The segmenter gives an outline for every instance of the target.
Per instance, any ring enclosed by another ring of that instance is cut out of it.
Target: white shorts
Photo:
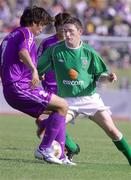
[[[109,106],[105,106],[99,94],[96,93],[90,96],[75,97],[65,98],[67,101],[69,105],[69,110],[74,112],[74,114],[82,114],[88,116],[92,116],[98,111],[100,111],[107,110],[111,115],[110,108]]]

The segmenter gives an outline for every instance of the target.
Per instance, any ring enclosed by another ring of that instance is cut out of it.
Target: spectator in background
[[[53,1],[55,2],[53,3],[49,10],[50,14],[54,17],[59,13],[60,13],[64,12],[64,8],[62,4],[59,2],[57,2]]]
[[[11,16],[11,20],[7,19],[6,23],[11,21],[15,22],[14,18],[15,19],[20,18],[21,12],[25,6],[30,5],[37,4],[44,8],[53,16],[54,16],[58,13],[64,12],[64,10],[68,11],[79,18],[85,26],[84,34],[88,34],[88,30],[89,28],[89,34],[96,34],[104,36],[107,35],[115,36],[117,34],[121,36],[127,36],[131,35],[131,31],[130,27],[131,23],[131,1],[127,0],[121,0],[117,1],[111,0],[92,0],[88,1],[86,0],[82,0],[78,1],[78,0],[73,1],[69,0],[68,1],[52,0],[46,1],[48,0],[37,0],[39,1],[31,0],[33,1],[25,0],[7,0],[9,1],[0,0],[0,3],[3,2],[5,8],[4,13],[0,15],[0,19],[3,19],[3,14],[5,14],[8,16],[12,15]],[[114,20],[115,19],[121,19],[119,26],[118,28],[118,26]],[[7,24],[8,28],[9,31],[10,29],[10,23]],[[118,30],[122,28],[123,29],[120,33]],[[4,27],[2,26],[3,27],[1,31],[5,31]],[[88,21],[90,23],[88,28]],[[51,29],[50,32],[52,33]],[[15,24],[18,25],[18,23]],[[11,15],[10,13],[11,10]]]
[[[9,6],[5,0],[0,0],[0,32],[8,32],[8,28],[11,21],[11,16],[12,18],[11,13]]]
[[[69,11],[71,8],[71,4],[72,6],[71,0],[65,0],[67,1],[63,0],[54,0],[54,2],[62,4],[63,7],[65,11]]]
[[[86,10],[88,6],[86,1],[84,0],[77,0],[77,1],[74,5],[75,12],[77,17],[79,17],[82,21],[83,19],[84,11]]]
[[[32,0],[30,4],[31,5],[38,5],[42,7],[47,11],[49,11],[50,7],[51,8],[53,1],[51,0],[39,0],[35,1],[37,0]]]

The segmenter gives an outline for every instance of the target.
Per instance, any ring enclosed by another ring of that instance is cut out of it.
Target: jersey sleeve
[[[37,68],[39,76],[41,76],[45,73],[53,69],[52,64],[52,57],[51,48],[47,48],[49,49],[46,49],[42,55],[42,56],[39,57],[38,60]]]
[[[23,29],[19,30],[19,39],[18,37],[19,41],[18,47],[19,51],[23,49],[25,49],[29,51],[30,51],[30,48],[33,42],[33,38],[31,33],[30,35],[29,32],[25,29],[21,30]]]
[[[96,80],[98,80],[101,75],[107,73],[108,73],[108,69],[102,58],[98,53],[94,51],[92,54],[92,57],[94,69],[94,75]]]

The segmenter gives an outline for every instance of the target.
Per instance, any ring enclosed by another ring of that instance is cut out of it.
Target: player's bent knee
[[[55,111],[64,116],[66,116],[68,109],[68,104],[66,100],[54,94],[52,94],[52,97],[48,105],[47,109],[50,110]]]

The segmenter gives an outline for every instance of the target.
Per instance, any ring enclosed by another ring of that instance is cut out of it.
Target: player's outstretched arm
[[[108,73],[110,74],[106,73],[108,74],[102,74],[99,79],[99,82],[108,82],[106,81],[110,82],[113,82],[117,80],[117,77],[115,73]]]

